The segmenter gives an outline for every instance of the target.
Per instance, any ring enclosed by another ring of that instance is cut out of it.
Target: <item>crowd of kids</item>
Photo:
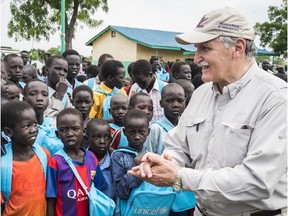
[[[120,208],[136,190],[145,184],[142,180],[127,173],[133,166],[140,163],[142,156],[147,150],[161,155],[165,149],[164,136],[176,125],[190,99],[194,89],[191,79],[191,73],[190,65],[186,62],[177,62],[170,70],[168,66],[164,69],[163,62],[156,58],[151,58],[150,62],[142,59],[130,64],[125,78],[125,67],[121,62],[116,60],[109,54],[104,54],[99,57],[98,65],[94,65],[86,59],[82,59],[76,50],[66,50],[62,56],[51,55],[45,59],[45,64],[41,74],[34,66],[29,64],[29,52],[23,51],[21,55],[13,54],[7,54],[1,62],[1,211],[3,215],[47,215],[51,216],[70,215],[89,216],[89,210],[90,198],[86,192],[94,186],[116,203],[115,215],[125,215]],[[192,198],[189,207],[178,211],[168,206],[163,215],[172,215],[187,216],[193,215],[195,202]],[[63,155],[68,155],[87,188],[83,188]]]

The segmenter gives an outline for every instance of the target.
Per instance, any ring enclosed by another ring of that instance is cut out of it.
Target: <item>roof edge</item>
[[[110,27],[111,26],[107,26],[107,27],[93,37],[84,44],[87,46],[91,46],[94,44],[92,44],[94,40],[100,36],[107,31]]]
[[[117,27],[121,27],[123,26],[118,26],[110,25],[93,37],[88,41],[84,44],[87,46],[91,46],[93,45],[93,41],[97,39],[100,36],[110,29],[115,31],[124,37],[129,40],[137,43],[147,47],[150,48],[155,49],[172,50],[181,51],[179,50],[189,51],[181,47],[163,46],[157,46],[145,43],[141,41],[131,38],[124,34],[120,31],[116,29]],[[131,27],[126,27],[129,28],[133,28]],[[158,31],[162,31],[164,30],[160,30]],[[140,29],[142,28],[137,28]],[[116,28],[114,28],[115,26]],[[136,27],[135,29],[137,29]],[[175,33],[177,33],[176,31]]]

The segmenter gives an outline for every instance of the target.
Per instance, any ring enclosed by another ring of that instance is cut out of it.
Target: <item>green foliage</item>
[[[43,58],[44,50],[40,49],[31,49],[29,52],[29,56],[30,60],[36,60],[41,61]]]
[[[268,10],[268,12],[269,22],[260,23],[256,23],[256,32],[260,35],[260,39],[261,45],[262,47],[268,46],[272,48],[275,53],[285,54],[283,55],[287,57],[287,0],[283,0],[283,4],[282,5],[278,7],[274,6],[270,6]]]
[[[284,67],[286,63],[286,60],[285,59],[278,56],[276,56],[272,57],[272,60],[271,59],[271,57],[267,56],[256,56],[256,62],[260,63],[261,64],[263,60],[267,59],[271,61],[271,65],[272,64],[278,66],[282,66]]]
[[[60,56],[61,55],[61,51],[60,46],[56,47],[50,47],[52,48],[48,49],[47,53],[48,52],[52,54]]]
[[[284,67],[286,63],[286,59],[285,58],[277,57],[279,56],[275,57],[274,56],[272,63],[272,64],[276,64],[275,65]]]
[[[20,0],[11,1],[10,5],[11,15],[12,13],[12,18],[8,24],[8,37],[14,37],[16,41],[20,40],[22,38],[29,40],[34,39],[38,41],[42,39],[49,40],[49,34],[55,32],[55,30],[53,27],[48,15],[48,5],[42,3],[44,2],[36,0],[28,1],[30,0],[24,2]]]
[[[53,34],[60,29],[61,11],[61,0],[15,0],[10,2],[10,8],[12,17],[8,24],[8,36],[15,38],[16,41],[23,39],[29,40],[34,39],[37,41],[44,39],[49,41],[50,34]],[[66,37],[65,41],[71,43],[72,47],[72,36],[73,38],[76,27],[80,22],[90,27],[96,27],[102,24],[103,20],[97,20],[92,17],[97,11],[99,8],[106,12],[109,10],[107,0],[65,0],[66,18],[66,22],[65,26],[66,32],[65,37]]]

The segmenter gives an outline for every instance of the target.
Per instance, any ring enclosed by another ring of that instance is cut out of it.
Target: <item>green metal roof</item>
[[[137,43],[147,47],[155,49],[174,50],[181,50],[195,53],[196,49],[193,44],[189,45],[182,45],[176,42],[175,37],[177,35],[182,33],[180,32],[175,32],[156,30],[136,28],[116,26],[109,26],[103,30],[92,38],[87,42],[86,43],[87,46],[92,46],[94,40],[95,40],[100,36],[109,30],[113,30],[117,32],[126,38]]]
[[[267,49],[262,49],[258,48],[256,52],[256,55],[261,56],[279,56],[280,54],[269,51],[265,50]]]

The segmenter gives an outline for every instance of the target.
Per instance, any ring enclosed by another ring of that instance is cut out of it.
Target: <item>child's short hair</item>
[[[192,93],[194,92],[195,88],[191,81],[190,81],[186,79],[178,79],[173,83],[176,83],[180,85],[184,90],[185,92],[187,91],[191,91],[192,89]]]
[[[98,62],[98,67],[101,67],[104,63],[105,59],[108,58],[114,59],[115,58],[111,55],[106,53],[107,54],[103,54],[99,57]]]
[[[76,78],[79,82],[83,83],[86,79],[86,76],[83,74],[79,75],[77,75]]]
[[[97,126],[107,126],[109,129],[110,131],[110,127],[108,121],[104,120],[105,119],[94,118],[92,119],[87,123],[86,130],[86,135],[89,135],[90,131],[91,131],[92,127]]]
[[[107,80],[109,76],[110,76],[114,77],[117,73],[118,72],[118,68],[124,68],[124,66],[120,61],[114,60],[109,60],[107,61],[102,65],[101,70],[102,74],[104,79]]]
[[[159,59],[158,58],[154,56],[155,57],[151,57],[150,60],[149,60],[151,65],[155,62],[153,61],[158,61]]]
[[[20,54],[25,53],[29,54],[30,53],[26,50],[22,50],[20,53]]]
[[[82,115],[80,111],[74,108],[66,108],[64,109],[58,113],[56,121],[56,125],[58,128],[59,120],[59,119],[66,115],[74,115],[79,116],[79,117],[81,121],[82,126],[83,124],[83,119]]]
[[[203,84],[204,84],[204,81],[202,79],[202,74],[198,74],[192,78],[192,84],[194,85],[195,89],[196,89]]]
[[[149,128],[149,122],[150,120],[147,114],[144,112],[140,110],[130,110],[125,114],[124,119],[124,123],[123,121],[124,128],[128,126],[126,125],[133,120],[131,119],[145,119],[146,123],[147,121],[147,125]]]
[[[131,75],[133,67],[135,63],[136,62],[131,62],[128,66],[127,70],[129,75]]]
[[[47,67],[51,67],[53,63],[56,59],[61,59],[66,61],[66,59],[62,56],[58,56],[54,55],[56,56],[51,56],[47,59],[46,64]]]
[[[111,98],[110,103],[111,105],[112,103],[111,102],[114,102],[116,98],[123,98],[124,100],[124,97],[128,104],[128,100],[129,100],[127,95],[122,94],[120,93],[116,93],[118,94],[114,94]]]
[[[131,85],[133,84],[133,80],[129,77],[125,77],[123,80],[123,81],[126,80],[130,83],[128,84]]]
[[[80,57],[80,55],[77,51],[72,49],[70,49],[66,50],[65,52],[63,52],[62,56],[65,58],[70,55],[76,55]]]
[[[167,90],[168,89],[173,88],[171,89],[178,90],[176,89],[183,91],[183,93],[185,93],[184,90],[184,88],[180,85],[176,83],[170,83],[165,86],[163,88],[161,92],[161,98],[164,98],[166,94]],[[188,79],[187,81],[189,82]]]
[[[149,75],[149,74],[152,70],[151,64],[146,60],[142,59],[141,59],[137,61],[136,61],[133,66],[132,70],[132,74],[140,74],[140,73],[145,75]]]
[[[15,85],[16,86],[19,88],[19,86],[14,82],[10,80],[7,80],[5,84],[7,86]]]
[[[6,54],[3,60],[8,63],[12,58],[17,57],[21,58],[22,60],[21,56],[18,55],[14,53],[11,53],[7,55]]]
[[[1,90],[1,107],[5,105],[5,104],[9,102],[7,94],[2,92]]]
[[[135,93],[137,94],[132,95],[129,101],[129,107],[130,107],[134,108],[136,105],[139,97],[143,97],[142,96],[150,98],[152,100],[150,96],[148,94],[141,92],[139,93]]]
[[[2,106],[1,109],[1,126],[2,130],[6,127],[10,128],[14,128],[15,126],[19,121],[19,117],[21,113],[25,110],[33,109],[31,105],[25,102],[21,101],[10,101]]]
[[[81,86],[78,86],[73,90],[72,95],[72,99],[74,99],[77,93],[81,91],[87,91],[90,95],[93,101],[93,91],[88,86],[84,85],[79,85]]]
[[[9,67],[7,61],[5,61],[3,60],[5,59],[1,60],[1,64],[5,64],[4,65],[6,68],[8,70]],[[7,72],[8,72],[8,71],[7,71]]]
[[[29,95],[28,94],[28,89],[31,83],[34,82],[40,82],[47,86],[47,91],[48,89],[48,87],[42,80],[38,79],[32,79],[34,80],[30,80],[25,86],[23,90],[23,96]]]
[[[90,61],[84,57],[82,59],[82,63],[87,63],[87,66],[91,66],[91,61]]]
[[[197,75],[202,73],[202,68],[193,62],[190,62],[189,66],[190,66],[192,73],[192,78]]]
[[[189,65],[187,62],[181,61],[177,61],[179,62],[175,62],[172,66],[171,71],[173,76],[175,77],[175,75],[179,73],[181,68],[181,66],[186,65],[190,66]]]
[[[100,71],[98,66],[94,65],[90,65],[87,69],[86,73],[92,76],[92,77],[96,77],[99,73],[99,71]]]

